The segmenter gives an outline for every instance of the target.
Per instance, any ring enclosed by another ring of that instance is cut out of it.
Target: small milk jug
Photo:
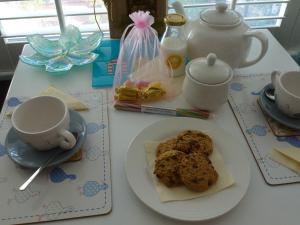
[[[163,35],[161,42],[161,46],[162,52],[164,56],[165,62],[173,72],[173,77],[177,77],[185,74],[185,63],[187,52],[187,40],[185,35],[183,26],[186,22],[185,17],[179,14],[173,13],[175,14],[169,14],[165,17],[166,29]]]

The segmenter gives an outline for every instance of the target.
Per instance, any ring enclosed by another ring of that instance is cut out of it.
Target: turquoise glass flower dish
[[[61,72],[70,70],[74,65],[79,66],[91,63],[99,56],[93,52],[99,45],[103,38],[103,32],[99,31],[92,34],[85,38],[82,38],[81,34],[78,28],[72,25],[68,25],[65,30],[61,35],[58,40],[53,41],[46,38],[39,34],[31,35],[27,36],[27,39],[30,45],[35,51],[35,53],[29,56],[21,55],[20,57],[21,61],[27,64],[34,66],[45,66],[46,71],[51,72]]]

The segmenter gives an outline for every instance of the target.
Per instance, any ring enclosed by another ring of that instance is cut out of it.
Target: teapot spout
[[[183,15],[186,19],[186,24],[184,26],[184,32],[187,38],[192,28],[193,21],[189,21],[184,9],[184,8],[181,2],[177,1],[176,1],[172,3],[173,8],[174,8],[176,13]]]
[[[176,1],[172,3],[172,5],[175,10],[175,12],[180,14],[186,17],[186,16],[182,3],[178,1]]]

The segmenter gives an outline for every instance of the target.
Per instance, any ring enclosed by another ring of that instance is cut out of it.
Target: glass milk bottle
[[[165,60],[166,64],[172,69],[174,78],[185,74],[185,62],[187,54],[187,42],[186,37],[184,31],[184,25],[186,21],[184,16],[180,14],[175,13],[173,14],[168,14],[164,20],[166,24],[166,29],[163,35],[161,42],[161,47]]]

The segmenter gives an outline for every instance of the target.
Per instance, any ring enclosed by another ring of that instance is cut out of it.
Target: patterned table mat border
[[[261,172],[266,183],[270,185],[278,185],[285,184],[296,183],[300,182],[300,177],[298,174],[294,173],[287,175],[282,175],[277,177],[271,175],[270,171],[273,169],[269,166],[265,158],[270,156],[263,156],[260,149],[257,145],[253,135],[247,135],[247,130],[251,129],[247,124],[244,115],[240,110],[236,101],[232,93],[230,91],[228,98],[231,109],[234,115],[246,140],[256,162]],[[252,74],[248,76],[239,77],[236,75],[235,79],[237,79],[241,82],[242,79],[254,79],[258,78],[262,76],[267,76],[270,74]],[[265,121],[266,126],[269,127],[268,123],[263,115],[263,113],[257,102],[255,102],[256,106],[260,112],[263,117]],[[236,85],[235,80],[230,85]],[[284,170],[287,169],[283,166]],[[272,160],[269,157],[268,160]]]
[[[110,174],[110,152],[107,157],[107,155],[103,153],[102,155],[104,164],[104,176],[103,178],[104,182],[108,181],[110,188],[104,190],[104,202],[101,207],[80,209],[64,210],[60,212],[50,213],[31,215],[1,218],[1,223],[8,224],[14,223],[15,224],[27,223],[36,222],[42,222],[57,220],[61,220],[88,216],[99,215],[103,215],[109,213],[111,210],[112,205],[111,202],[111,178],[107,174],[108,170]],[[96,90],[98,91],[92,90],[94,91],[80,92],[74,92],[70,94],[79,98],[83,95],[92,95],[96,93],[101,95],[102,102],[101,107],[102,112],[101,115],[101,121],[104,122],[104,116],[106,116],[107,124],[109,121],[108,117],[107,99],[107,94],[105,90],[105,96],[103,95],[103,91]],[[1,115],[0,119],[2,124],[6,118],[5,114],[9,111],[11,107],[8,107],[10,101],[16,102],[17,98],[23,101],[31,97],[21,96],[23,97],[12,97],[5,101],[2,108]],[[105,141],[105,134],[106,133],[102,132],[102,149],[104,149]],[[47,220],[46,217],[53,216],[54,214],[55,218]],[[107,138],[109,142],[108,131],[109,126],[107,126]],[[96,108],[92,109],[96,111]],[[58,204],[55,201],[54,204]],[[109,149],[109,143],[108,144]]]

